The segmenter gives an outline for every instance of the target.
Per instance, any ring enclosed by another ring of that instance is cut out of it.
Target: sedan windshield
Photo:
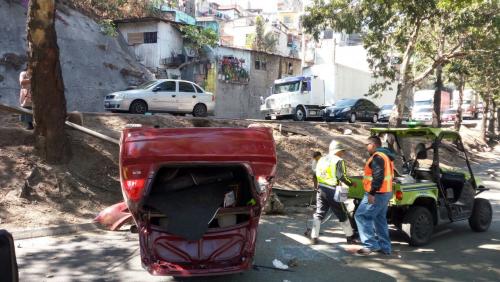
[[[147,89],[154,85],[157,81],[149,81],[147,82],[146,82],[136,87],[136,89]]]
[[[346,107],[350,107],[354,105],[356,103],[357,99],[343,99],[336,102],[335,107],[339,108]]]
[[[274,85],[273,90],[273,94],[276,94],[288,92],[295,92],[299,90],[300,81],[297,81],[293,82],[288,82]]]

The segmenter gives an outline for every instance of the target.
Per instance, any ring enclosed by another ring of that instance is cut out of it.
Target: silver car
[[[131,90],[121,91],[112,93],[106,96],[104,100],[104,107],[106,111],[119,112],[128,112],[136,114],[143,114],[147,112],[160,112],[184,114],[191,114],[197,117],[202,117],[214,114],[215,102],[215,96],[211,93],[205,91],[196,84],[189,81],[166,79],[161,79],[147,82]]]

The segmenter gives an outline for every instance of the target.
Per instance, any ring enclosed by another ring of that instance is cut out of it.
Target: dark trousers
[[[335,189],[327,188],[320,184],[317,194],[316,211],[313,217],[322,220],[326,217],[328,211],[330,208],[340,222],[345,222],[348,218],[347,210],[343,202],[342,204],[334,200]]]

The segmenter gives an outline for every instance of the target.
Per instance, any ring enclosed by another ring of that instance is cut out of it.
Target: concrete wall
[[[160,21],[159,22],[151,21],[152,22],[123,23],[118,26],[120,32],[128,42],[128,33],[157,32],[157,43],[147,43],[130,45],[130,47],[134,52],[138,60],[148,68],[154,69],[162,67],[161,62],[162,59],[166,59],[171,57],[172,53],[181,54],[183,49],[183,40],[180,31],[168,23]]]
[[[161,21],[158,25],[158,39],[159,59],[167,58],[171,57],[172,52],[176,54],[182,54],[183,46],[184,45],[182,36],[181,32],[170,24]]]
[[[216,93],[216,105],[215,112],[217,117],[226,118],[262,118],[260,111],[260,96],[266,97],[270,95],[269,90],[275,80],[289,75],[287,72],[288,63],[292,63],[292,75],[300,75],[300,60],[273,55],[260,52],[223,47],[218,47],[217,51],[220,59],[223,55],[232,55],[238,58],[245,58],[245,69],[248,65],[250,79],[248,84],[227,83],[217,78]],[[259,70],[255,69],[255,59],[266,60],[267,70]]]
[[[151,74],[141,65],[137,63],[134,56],[127,47],[123,39],[119,37],[114,38],[102,34],[99,25],[89,18],[75,11],[59,12],[56,27],[67,104],[68,111],[103,111],[103,99],[105,95],[118,90],[122,90],[131,84],[136,84],[150,78]],[[2,31],[0,35],[0,58],[4,57],[8,52],[20,56],[26,55],[26,9],[15,1],[9,4],[5,1],[0,1],[0,24]],[[19,73],[24,66],[23,62],[18,69],[10,65],[0,64],[0,102],[14,105],[18,105],[19,85]]]
[[[149,68],[155,68],[159,67],[160,54],[159,53],[160,47],[158,43],[150,43],[146,44],[138,44],[130,45],[130,47],[134,52],[136,56],[137,60]],[[158,32],[158,42],[160,42],[160,35],[158,22],[152,22],[136,23],[127,23],[119,24],[118,27],[119,30],[128,43],[128,33]]]

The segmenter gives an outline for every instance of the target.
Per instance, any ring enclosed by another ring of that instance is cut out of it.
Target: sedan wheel
[[[130,106],[130,113],[135,114],[145,114],[147,111],[147,105],[144,101],[138,100],[139,101],[134,101]]]
[[[207,115],[207,109],[205,105],[203,104],[197,104],[193,109],[193,116],[196,117],[206,117]]]

